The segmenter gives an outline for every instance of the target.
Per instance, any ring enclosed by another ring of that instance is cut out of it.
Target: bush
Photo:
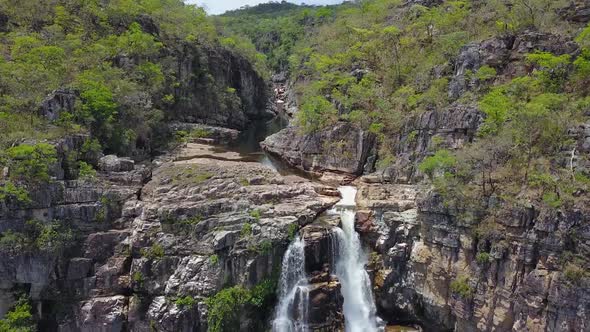
[[[241,231],[240,232],[240,237],[243,238],[250,236],[252,233],[252,225],[248,223],[245,223],[242,227]]]
[[[428,157],[419,165],[419,170],[429,176],[433,180],[435,172],[440,170],[447,171],[454,167],[457,161],[455,157],[447,150],[438,150],[434,156]]]
[[[218,255],[214,254],[209,257],[210,264],[211,263],[213,265],[217,265],[219,263],[219,259]]]
[[[465,299],[470,299],[473,297],[474,291],[469,284],[469,278],[466,276],[463,276],[459,277],[455,280],[451,282],[450,287],[452,292],[456,294]]]
[[[27,204],[31,202],[28,191],[22,187],[18,187],[13,183],[11,181],[7,181],[7,182],[0,186],[0,201],[4,201],[8,199],[12,199],[19,203],[23,204]]]
[[[295,224],[290,224],[287,231],[289,239],[292,240],[294,239],[296,235],[299,228],[299,226],[298,225],[294,223]]]
[[[264,314],[268,312],[272,312],[271,308],[276,295],[276,285],[277,283],[275,279],[269,279],[263,281],[255,286],[250,290],[238,285],[223,289],[214,296],[205,300],[208,310],[208,327],[210,332],[227,332],[239,330],[241,317],[245,316],[250,317],[259,314]]]
[[[136,271],[132,276],[133,281],[140,287],[143,285],[144,280],[142,272]]]
[[[23,251],[32,252],[37,251],[54,254],[62,251],[70,245],[74,239],[74,235],[71,229],[67,226],[57,221],[51,223],[45,224],[35,220],[31,220],[26,222],[23,232],[15,232],[10,230],[0,234],[0,249],[13,252],[22,253]]]
[[[79,172],[79,178],[83,180],[94,180],[96,177],[97,173],[95,169],[89,164],[83,161],[78,162]]]
[[[163,247],[159,244],[155,243],[150,248],[146,250],[145,248],[141,250],[141,252],[142,256],[147,258],[150,259],[159,259],[165,256],[165,252]]]
[[[478,264],[486,264],[490,262],[491,261],[491,257],[489,253],[483,252],[482,253],[478,253],[476,256],[476,260]]]
[[[257,209],[250,211],[249,214],[252,218],[256,219],[256,221],[259,221],[261,218],[261,211]]]
[[[4,319],[0,320],[0,331],[7,332],[31,332],[36,331],[36,325],[33,319],[33,315],[31,314],[32,308],[29,302],[25,297],[21,297],[12,309],[6,313]]]
[[[565,266],[564,271],[564,275],[570,282],[574,283],[578,283],[582,278],[586,276],[587,272],[585,269],[578,265],[574,263],[567,263]]]
[[[176,299],[175,301],[175,305],[180,308],[183,309],[188,308],[192,308],[196,303],[195,299],[193,297],[189,296],[184,296],[186,297],[181,297]]]
[[[240,315],[244,306],[250,301],[251,295],[248,290],[240,286],[234,286],[234,287],[223,289],[214,296],[207,299],[206,302],[208,309],[208,328],[210,332],[214,332],[235,331],[239,329]]]
[[[7,154],[10,159],[9,163],[10,173],[10,178],[17,181],[22,181],[33,184],[40,183],[45,183],[50,181],[49,168],[57,162],[57,153],[54,146],[44,143],[40,143],[35,145],[22,144],[7,150]]]

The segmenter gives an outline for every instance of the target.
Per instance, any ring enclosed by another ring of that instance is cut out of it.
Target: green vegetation
[[[165,251],[163,247],[159,244],[155,243],[148,249],[142,248],[141,253],[142,256],[148,258],[148,259],[157,260],[163,258],[165,255]]]
[[[132,278],[133,282],[139,287],[143,287],[144,279],[143,274],[139,271],[135,271],[137,272],[133,273]]]
[[[96,170],[89,164],[83,161],[80,161],[78,165],[79,169],[79,178],[84,180],[91,181],[95,179],[97,174]]]
[[[477,263],[482,265],[486,264],[490,262],[492,258],[490,254],[486,252],[481,252],[476,255],[476,259]]]
[[[196,302],[194,298],[190,296],[184,296],[186,297],[181,297],[177,298],[174,302],[176,306],[182,309],[189,309],[193,307],[196,303]]]
[[[243,238],[248,237],[252,235],[252,225],[249,223],[244,223],[241,229],[240,233],[240,237]]]
[[[287,233],[290,240],[293,240],[297,234],[297,233],[299,229],[299,225],[294,223],[289,225],[287,229]]]
[[[223,289],[214,296],[207,299],[205,302],[208,308],[208,323],[209,331],[214,332],[234,331],[239,328],[242,317],[251,317],[259,315],[267,315],[273,312],[271,308],[275,300],[277,279],[268,279],[260,283],[251,289],[247,289],[242,286],[235,286]]]
[[[219,256],[215,254],[214,254],[210,256],[209,257],[209,262],[213,265],[217,265],[219,262]]]
[[[0,152],[0,167],[7,167],[9,171],[7,178],[0,177],[0,200],[12,199],[23,204],[29,202],[29,191],[33,190],[42,184],[48,183],[51,180],[50,169],[57,161],[57,154],[55,148],[51,145],[44,143],[40,143],[35,145],[23,144],[12,147]]]
[[[8,149],[24,141],[54,140],[72,133],[90,133],[94,141],[110,153],[129,154],[139,149],[150,153],[154,149],[164,146],[169,136],[162,123],[172,116],[171,108],[184,99],[178,93],[185,83],[177,71],[175,60],[164,50],[181,48],[208,49],[232,48],[233,52],[249,60],[261,74],[268,75],[262,56],[255,51],[248,39],[235,37],[228,31],[221,35],[212,18],[207,17],[203,9],[180,0],[79,1],[61,0],[40,3],[33,0],[0,2],[0,11],[7,20],[2,22],[0,69],[0,133],[0,150]],[[38,111],[42,103],[54,91],[70,91],[75,101],[72,108],[57,115],[57,119],[46,119]],[[211,94],[212,100],[219,100],[220,107],[234,107],[235,98],[226,97],[232,87],[219,86],[208,72],[208,68],[203,67],[199,89]],[[193,134],[202,138],[208,134],[204,131],[198,131]],[[223,41],[234,38],[236,42],[229,46]],[[82,155],[81,160],[93,163]]]
[[[466,276],[460,276],[455,280],[451,282],[450,287],[451,291],[456,294],[465,299],[470,299],[473,297],[474,291],[469,284],[469,278]]]
[[[32,311],[32,307],[29,302],[27,298],[21,297],[16,303],[12,309],[5,314],[4,319],[0,319],[0,331],[7,332],[32,332],[37,330],[36,325],[33,319]]]
[[[256,209],[249,211],[249,215],[257,221],[260,221],[261,217],[261,211],[257,209]]]
[[[62,251],[72,244],[74,238],[74,234],[70,227],[65,222],[56,221],[49,223],[45,223],[35,220],[31,220],[25,223],[22,231],[14,231],[8,230],[0,234],[0,250],[14,253],[33,252],[39,252],[56,254]]]

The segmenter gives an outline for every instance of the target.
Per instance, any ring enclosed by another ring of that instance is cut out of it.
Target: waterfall
[[[342,228],[336,228],[335,233],[338,244],[338,251],[336,259],[335,273],[341,283],[341,288],[344,301],[343,308],[345,320],[345,331],[350,332],[372,332],[382,330],[379,318],[376,315],[376,308],[372,294],[370,277],[364,268],[368,260],[362,248],[359,235],[354,228],[356,202],[355,199],[357,191],[354,187],[347,186],[338,188],[343,198],[331,212],[339,214],[341,218]]]
[[[275,318],[272,324],[272,332],[305,332],[309,330],[307,325],[308,321],[309,307],[309,290],[305,268],[305,243],[303,239],[298,236],[290,245],[284,256],[282,264],[282,269],[279,284],[279,302],[276,309]]]

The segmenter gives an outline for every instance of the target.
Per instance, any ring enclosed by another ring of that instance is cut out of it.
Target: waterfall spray
[[[367,258],[362,248],[359,235],[354,228],[356,202],[355,201],[357,190],[353,187],[339,187],[343,199],[331,211],[340,215],[343,228],[336,228],[335,233],[338,244],[338,251],[336,260],[335,273],[342,285],[342,293],[344,300],[344,305],[345,328],[347,332],[372,332],[381,330],[371,289],[371,282],[368,274],[365,269]]]
[[[302,238],[297,237],[290,245],[284,256],[282,264],[282,269],[279,284],[279,302],[276,309],[275,318],[272,324],[272,332],[308,332],[309,298],[309,290],[305,268],[305,252],[304,254],[305,243]]]

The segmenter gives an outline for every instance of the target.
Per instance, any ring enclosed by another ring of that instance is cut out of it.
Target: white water
[[[305,252],[304,254],[305,243],[302,238],[297,237],[291,244],[285,253],[282,264],[282,269],[279,284],[279,300],[272,326],[272,332],[304,332],[308,331],[309,300],[309,290],[305,268]]]
[[[336,257],[335,273],[341,283],[344,302],[345,331],[350,332],[373,332],[382,330],[379,318],[376,315],[376,309],[371,289],[371,282],[368,274],[365,269],[367,257],[362,248],[359,235],[354,228],[356,202],[355,199],[357,191],[354,187],[347,186],[338,188],[343,198],[331,212],[339,214],[342,222],[342,228],[336,228],[335,232],[338,243],[338,253]]]

